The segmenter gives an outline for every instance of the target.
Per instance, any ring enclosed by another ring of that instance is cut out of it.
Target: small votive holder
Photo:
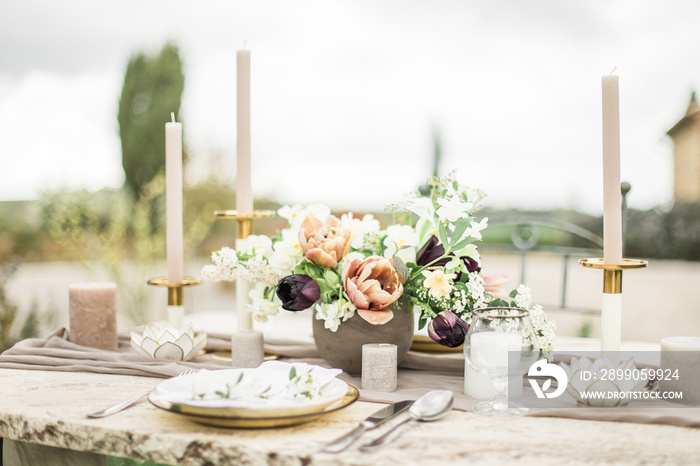
[[[362,347],[362,389],[384,392],[392,392],[396,390],[397,386],[397,346],[393,344],[383,343],[376,344],[364,344]]]
[[[116,351],[118,347],[117,328],[116,293],[116,284],[111,282],[83,282],[69,285],[69,317],[70,341],[78,345]]]
[[[680,336],[663,338],[660,342],[661,349],[660,360],[659,392],[682,392],[682,398],[670,400],[680,402],[684,404],[696,405],[700,404],[700,337]]]
[[[207,334],[203,332],[195,332],[190,324],[186,324],[178,328],[167,322],[146,323],[142,335],[131,331],[131,345],[141,357],[163,360],[186,361],[195,357],[203,350],[207,342]]]
[[[232,366],[235,368],[254,368],[259,366],[264,360],[264,342],[262,332],[250,329],[245,329],[233,333],[231,339],[231,345]]]

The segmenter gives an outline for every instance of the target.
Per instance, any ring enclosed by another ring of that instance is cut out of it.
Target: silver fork
[[[87,414],[87,417],[94,418],[102,418],[121,411],[127,408],[135,403],[153,391],[149,390],[144,392],[137,394],[132,397],[114,405],[100,411],[93,413]],[[189,369],[180,373],[176,377],[193,374],[198,371],[193,369]]]

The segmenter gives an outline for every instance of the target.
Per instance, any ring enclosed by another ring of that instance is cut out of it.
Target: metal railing
[[[563,311],[581,314],[600,315],[600,310],[588,309],[570,306],[567,301],[570,258],[600,257],[602,254],[603,238],[589,231],[571,223],[555,219],[530,216],[525,217],[511,216],[509,217],[489,218],[489,230],[494,230],[498,228],[511,228],[510,243],[483,243],[479,246],[480,250],[490,252],[513,253],[519,255],[519,283],[525,283],[528,254],[535,252],[556,255],[562,257],[562,275],[560,301],[558,305],[545,305],[548,307]],[[542,227],[564,232],[576,237],[581,238],[591,243],[591,247],[557,246],[538,245],[540,238],[540,231]]]

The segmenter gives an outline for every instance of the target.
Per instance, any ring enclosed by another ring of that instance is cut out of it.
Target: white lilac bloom
[[[532,324],[535,331],[538,336],[539,345],[541,351],[546,352],[552,351],[555,338],[556,323],[552,320],[548,320],[541,306],[539,305],[535,305],[529,311]]]
[[[465,232],[464,236],[469,236],[478,240],[482,239],[481,231],[488,227],[488,217],[486,217],[479,222],[472,221],[469,226]]]
[[[441,222],[455,222],[459,219],[469,217],[471,209],[473,208],[473,204],[469,202],[464,202],[457,196],[452,196],[450,199],[438,198],[437,202],[440,206],[436,212]]]
[[[364,215],[362,219],[354,218],[352,213],[349,212],[341,216],[341,225],[345,228],[349,228],[352,232],[352,238],[351,247],[354,249],[361,249],[363,245],[365,234],[376,233],[380,231],[380,222],[371,214]]]
[[[245,271],[241,270],[239,273],[239,277],[249,282],[254,282],[261,281],[269,286],[274,286],[282,277],[276,273],[273,268],[263,256],[255,255],[250,258],[241,264],[245,266]]]
[[[516,306],[523,309],[529,309],[532,303],[531,298],[531,293],[530,288],[523,284],[520,284],[517,289],[517,293],[514,299]]]
[[[262,235],[250,235],[244,239],[237,240],[237,249],[241,252],[251,254],[256,256],[269,257],[272,252],[272,241],[268,236]]]
[[[417,247],[419,238],[414,229],[408,225],[393,225],[387,228],[387,235],[384,241],[385,248],[384,257],[391,258],[395,255],[397,251],[405,247]]]
[[[248,305],[254,320],[261,322],[268,322],[269,317],[278,315],[281,304],[275,293],[273,295],[273,301],[265,297],[265,284],[258,282],[249,292],[250,303]]]

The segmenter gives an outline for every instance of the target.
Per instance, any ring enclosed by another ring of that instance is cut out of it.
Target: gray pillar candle
[[[109,350],[118,350],[116,307],[116,284],[109,282],[85,282],[69,285],[69,309],[70,341],[79,345]]]
[[[238,368],[254,368],[259,366],[264,360],[264,350],[263,335],[260,331],[254,330],[242,330],[233,333],[231,338],[232,346],[232,366]]]
[[[362,347],[362,389],[386,392],[391,392],[396,390],[397,386],[397,346],[393,344],[379,343],[381,344],[364,344]]]
[[[659,391],[664,392],[682,392],[682,399],[673,400],[682,403],[695,405],[700,403],[700,337],[681,337],[664,337],[660,343],[661,348],[660,367],[662,371],[659,383]]]

